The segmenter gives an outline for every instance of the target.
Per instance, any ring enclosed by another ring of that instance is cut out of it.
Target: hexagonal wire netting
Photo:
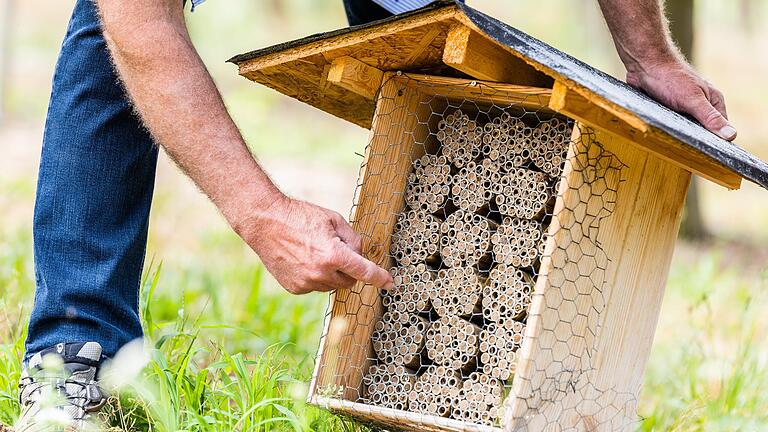
[[[507,89],[474,82],[455,86],[397,73],[380,88],[371,137],[356,193],[353,222],[365,239],[365,251],[391,266],[395,289],[366,297],[373,287],[357,286],[350,295],[336,294],[331,303],[328,329],[334,342],[321,344],[317,376],[336,374],[328,380],[345,386],[321,385],[315,393],[355,403],[356,409],[342,411],[393,429],[466,430],[493,430],[506,424],[506,430],[618,430],[636,422],[636,396],[601,388],[591,375],[605,298],[607,258],[597,238],[602,220],[612,216],[623,164],[582,127],[574,133],[574,122],[547,109],[539,94],[510,96]]]

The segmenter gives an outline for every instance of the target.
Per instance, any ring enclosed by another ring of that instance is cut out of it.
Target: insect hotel
[[[444,0],[417,11],[367,25],[322,34],[234,57],[241,75],[371,131],[350,218],[363,239],[363,254],[392,272],[396,286],[388,293],[364,284],[333,293],[309,398],[311,403],[389,429],[444,431],[632,430],[637,424],[636,405],[653,339],[691,173],[730,189],[738,189],[743,178],[768,187],[768,165],[611,77],[507,25],[459,3]]]

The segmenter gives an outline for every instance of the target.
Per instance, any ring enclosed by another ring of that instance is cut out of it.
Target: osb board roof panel
[[[318,34],[236,56],[228,61],[238,64],[320,41],[331,39],[358,31],[392,23],[445,7],[458,7],[472,24],[490,38],[509,50],[526,59],[536,67],[549,75],[566,82],[569,86],[584,89],[613,105],[630,112],[650,126],[657,129],[697,151],[714,159],[745,178],[768,189],[768,164],[741,148],[718,137],[687,117],[671,110],[623,82],[513,27],[454,0],[439,0],[419,10],[363,25]],[[372,107],[364,109],[367,116],[372,111]],[[366,123],[356,122],[365,127]]]
[[[411,12],[390,17],[385,19],[363,24],[315,34],[298,39],[255,50],[245,53],[237,55],[229,59],[228,62],[238,64],[271,54],[310,44],[314,42],[325,40],[344,35],[361,30],[375,27],[389,23],[399,21],[404,19],[448,6],[455,6],[456,2],[452,0],[437,0],[422,8]]]

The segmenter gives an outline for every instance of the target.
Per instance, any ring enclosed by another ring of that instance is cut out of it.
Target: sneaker
[[[15,427],[15,432],[44,432],[93,430],[89,426],[95,418],[96,414],[107,401],[97,383],[96,378],[101,360],[102,346],[94,341],[86,343],[62,343],[34,355],[23,370],[19,385],[20,392],[19,399],[22,411],[20,418]]]

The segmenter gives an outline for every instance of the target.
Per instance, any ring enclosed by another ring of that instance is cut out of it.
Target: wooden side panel
[[[416,89],[406,87],[389,78],[393,74],[386,74],[379,96],[371,133],[371,140],[367,149],[356,196],[352,226],[363,237],[363,253],[369,259],[385,268],[391,268],[390,245],[391,235],[397,215],[405,206],[403,195],[412,160],[424,155],[424,144],[429,134],[427,123],[430,113],[426,104],[421,104],[426,97]],[[312,392],[313,396],[333,396],[356,402],[362,395],[360,391],[362,378],[368,366],[368,359],[371,354],[370,337],[376,321],[382,313],[378,288],[358,283],[351,290],[337,290],[331,300],[332,307],[327,322],[327,331],[321,345]]]
[[[690,173],[629,143],[622,138],[590,130],[581,124],[577,130],[560,186],[547,246],[530,313],[526,339],[519,353],[520,361],[512,392],[506,403],[505,429],[537,431],[560,430],[607,431],[630,430],[634,427],[636,404],[646,363],[649,356],[688,185]]]

